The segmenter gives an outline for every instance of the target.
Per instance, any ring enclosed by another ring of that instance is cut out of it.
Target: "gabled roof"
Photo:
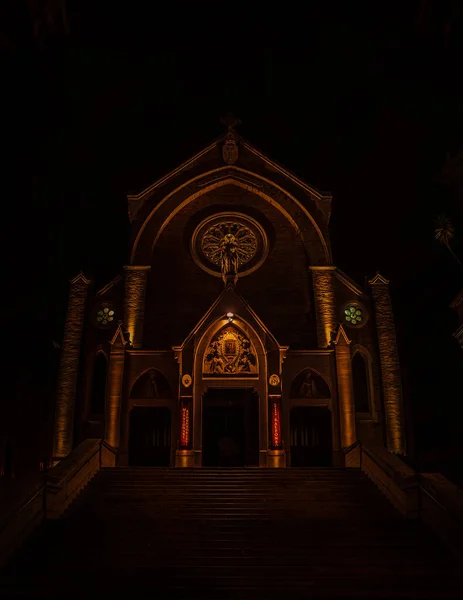
[[[230,132],[220,137],[165,175],[160,178],[137,194],[130,194],[127,196],[129,204],[129,215],[132,220],[145,200],[154,194],[158,189],[183,172],[189,169],[203,157],[209,153],[214,151],[218,145],[231,138],[235,140],[239,145],[268,166],[272,170],[284,176],[316,200],[322,203],[328,205],[324,212],[329,216],[331,199],[331,194],[320,191],[305,182],[293,173],[269,157],[243,138],[234,132]]]
[[[229,306],[233,307],[239,317],[243,318],[243,313],[239,311],[240,306],[250,315],[273,343],[276,346],[280,348],[287,348],[280,345],[270,330],[266,326],[250,306],[241,295],[237,293],[233,283],[228,283],[224,289],[192,330],[187,337],[179,347],[172,347],[176,351],[183,349],[203,327],[209,320],[213,321],[213,314],[222,302],[226,304],[228,298]]]

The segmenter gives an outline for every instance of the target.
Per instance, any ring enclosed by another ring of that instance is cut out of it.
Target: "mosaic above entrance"
[[[203,368],[203,376],[246,376],[257,375],[258,371],[257,366],[257,357],[255,349],[252,343],[244,334],[233,327],[229,326],[220,331],[211,341],[204,355]]]
[[[192,236],[191,247],[193,258],[201,268],[213,275],[222,277],[224,283],[231,281],[236,284],[239,277],[249,274],[260,266],[267,256],[268,250],[268,244],[266,235],[262,227],[253,219],[243,214],[230,212],[217,214],[203,221],[196,229]]]

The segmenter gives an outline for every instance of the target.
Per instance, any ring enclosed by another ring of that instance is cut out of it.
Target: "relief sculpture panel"
[[[236,328],[229,326],[220,331],[211,341],[205,352],[203,364],[203,376],[248,376],[257,375],[258,371],[257,356],[254,346],[247,336]]]

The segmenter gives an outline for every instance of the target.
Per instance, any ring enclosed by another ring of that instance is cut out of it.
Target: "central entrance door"
[[[250,389],[225,389],[209,389],[203,398],[203,466],[216,467],[258,466],[259,457],[258,406],[258,395]]]

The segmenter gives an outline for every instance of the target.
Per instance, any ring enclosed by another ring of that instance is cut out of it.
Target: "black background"
[[[4,10],[1,58],[3,89],[3,255],[5,390],[0,401],[12,419],[35,414],[30,407],[40,401],[43,419],[49,422],[59,352],[52,342],[61,343],[69,281],[81,269],[100,286],[112,279],[127,261],[128,232],[127,193],[139,191],[223,133],[220,117],[231,111],[243,121],[238,131],[254,145],[316,187],[333,193],[331,231],[335,264],[361,284],[378,270],[389,279],[397,324],[407,406],[415,427],[409,427],[412,459],[420,466],[440,469],[456,478],[462,455],[461,429],[463,356],[452,334],[458,322],[449,304],[463,284],[463,270],[446,249],[434,241],[434,219],[445,211],[456,227],[454,250],[462,256],[463,199],[443,177],[446,161],[462,149],[463,120],[461,63],[463,30],[461,2],[354,2],[272,3],[153,3],[132,3],[67,1],[68,34],[34,38],[26,2],[13,2]]]

